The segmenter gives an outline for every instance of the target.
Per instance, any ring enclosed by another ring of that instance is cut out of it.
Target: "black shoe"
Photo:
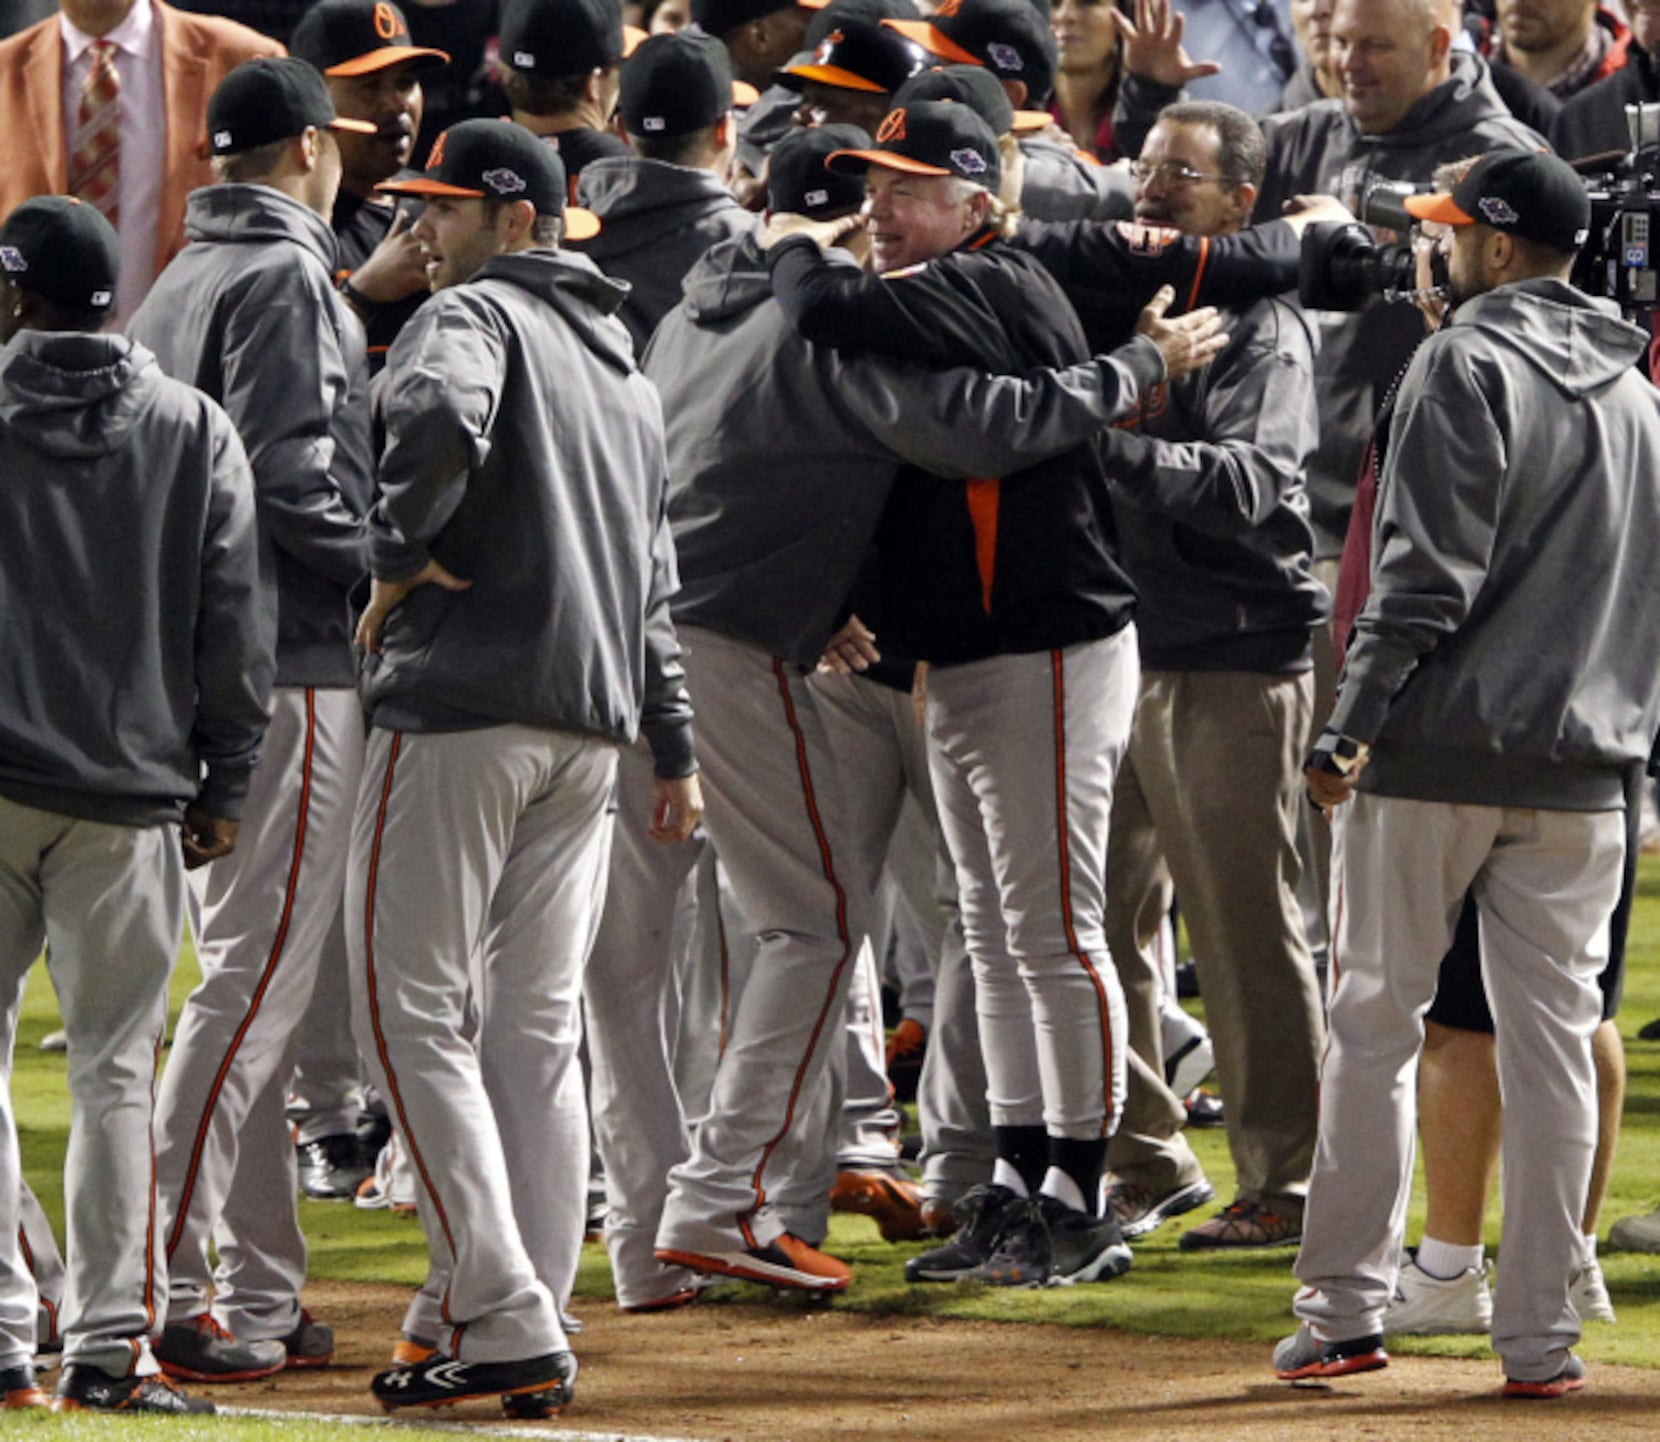
[[[994,1183],[973,1187],[955,1205],[954,1210],[960,1221],[958,1228],[944,1244],[913,1257],[905,1265],[905,1280],[912,1282],[949,1282],[982,1265],[991,1257],[1004,1224],[1024,1202],[1012,1189]]]
[[[15,1410],[44,1409],[50,1407],[50,1399],[47,1394],[39,1385],[32,1365],[26,1363],[17,1367],[0,1370],[0,1410]]]
[[[361,1155],[366,1165],[372,1167],[374,1160],[391,1136],[392,1128],[390,1119],[385,1112],[367,1111],[360,1114],[356,1129]]]
[[[299,1185],[303,1195],[316,1200],[337,1200],[353,1198],[360,1184],[372,1173],[372,1166],[365,1163],[362,1145],[357,1134],[352,1132],[323,1137],[316,1141],[302,1144],[297,1148]]]
[[[283,1370],[288,1359],[283,1341],[239,1341],[207,1312],[186,1321],[168,1324],[153,1344],[153,1351],[164,1373],[173,1379],[206,1383],[231,1383],[258,1380]]]
[[[554,1416],[572,1401],[578,1363],[570,1351],[559,1351],[524,1360],[468,1363],[437,1355],[424,1362],[383,1372],[373,1379],[370,1390],[384,1408],[441,1406],[487,1396],[501,1396],[513,1416]]]
[[[217,1411],[211,1402],[191,1397],[175,1388],[161,1375],[115,1378],[94,1365],[72,1364],[65,1367],[57,1385],[53,1408],[60,1412],[83,1410],[178,1415],[211,1415]]]
[[[1212,1201],[1215,1195],[1214,1187],[1203,1177],[1196,1181],[1156,1194],[1149,1188],[1130,1181],[1116,1181],[1107,1188],[1107,1208],[1117,1221],[1124,1237],[1131,1240],[1151,1232],[1173,1217],[1186,1213]]]
[[[1025,1202],[1023,1209],[1006,1223],[992,1256],[981,1266],[962,1275],[958,1280],[1008,1286],[1038,1286],[1109,1280],[1129,1271],[1133,1257],[1112,1214],[1094,1217],[1046,1194]]]

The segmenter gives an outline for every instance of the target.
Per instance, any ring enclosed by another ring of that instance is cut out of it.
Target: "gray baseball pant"
[[[346,893],[354,1023],[360,1049],[408,1148],[432,1264],[429,1285],[412,1305],[405,1330],[437,1340],[445,1354],[464,1361],[513,1361],[566,1349],[558,1302],[573,1276],[585,1220],[589,1130],[579,1060],[582,973],[603,906],[611,836],[617,747],[597,738],[518,725],[448,733],[372,731],[353,831]],[[475,975],[479,1022],[476,1044],[463,1029]]]
[[[1303,1284],[1293,1309],[1328,1342],[1377,1334],[1395,1281],[1412,1179],[1416,1078],[1424,1021],[1465,893],[1472,889],[1481,915],[1481,967],[1496,1026],[1497,1065],[1504,1109],[1502,1190],[1504,1237],[1491,1336],[1509,1378],[1544,1381],[1560,1372],[1581,1328],[1568,1299],[1569,1274],[1580,1260],[1580,1225],[1597,1131],[1596,1088],[1590,1041],[1603,1007],[1597,979],[1607,961],[1607,923],[1618,895],[1625,842],[1622,811],[1590,813],[1452,805],[1360,793],[1339,811],[1333,839],[1333,992],[1319,1098],[1319,1136],[1296,1273]]]
[[[1129,737],[1139,670],[1134,626],[1109,637],[1059,650],[1002,656],[929,671],[926,720],[933,780],[944,832],[956,865],[966,942],[973,962],[992,1123],[999,1125],[1043,1125],[1052,1136],[1084,1139],[1110,1136],[1122,1106],[1125,1086],[1126,1008],[1103,928],[1106,851],[1114,779]]]
[[[150,1375],[159,1370],[147,1339],[159,1326],[166,1290],[152,1144],[155,1069],[167,1018],[167,985],[182,939],[186,886],[178,834],[175,826],[125,827],[65,817],[0,799],[0,1041],[6,1074],[0,1090],[0,1235],[17,1235],[22,1178],[10,1089],[11,1062],[24,981],[43,944],[68,1039],[68,1084],[73,1108],[65,1171],[68,1267],[61,1319],[65,1365],[94,1365],[115,1376]],[[15,1353],[34,1336],[36,1292],[15,1248],[11,1265],[0,1272],[1,1366],[22,1365],[33,1349]]]
[[[36,1195],[24,1181],[19,1194],[19,1260],[32,1277],[37,1296],[38,1310],[33,1332],[33,1352],[44,1352],[61,1345],[60,1321],[66,1280],[64,1264],[49,1220]],[[0,1301],[0,1336],[11,1337],[19,1319],[4,1310],[4,1303]],[[0,1282],[0,1298],[9,1297],[12,1291]]]

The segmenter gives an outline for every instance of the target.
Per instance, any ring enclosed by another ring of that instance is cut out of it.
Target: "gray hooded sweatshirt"
[[[538,249],[493,258],[467,282],[437,292],[412,318],[391,348],[385,373],[380,500],[371,515],[374,575],[387,581],[410,577],[432,559],[473,585],[462,593],[419,585],[387,620],[381,654],[366,659],[362,688],[374,726],[406,731],[453,731],[516,723],[631,741],[644,730],[660,777],[677,778],[695,771],[687,696],[667,602],[677,583],[666,515],[661,409],[655,390],[634,366],[629,336],[614,315],[625,291],[581,255]]]
[[[121,336],[22,331],[0,351],[0,717],[0,796],[37,809],[114,824],[145,826],[176,820],[191,801],[213,815],[237,818],[267,721],[276,626],[266,598],[250,477],[242,446],[223,411],[200,393],[165,377],[147,351]]]
[[[336,241],[325,219],[271,186],[227,184],[200,189],[190,196],[186,215],[187,248],[168,265],[131,322],[131,335],[151,350],[167,374],[201,388],[226,408],[244,444],[255,478],[260,522],[276,552],[279,685],[350,687],[356,676],[347,593],[367,569],[367,541],[362,519],[372,499],[373,482],[365,346],[361,325],[332,288]]]
[[[1464,804],[1591,810],[1623,808],[1622,771],[1648,758],[1660,725],[1660,568],[1660,394],[1634,367],[1648,339],[1601,303],[1556,280],[1536,280],[1506,285],[1458,306],[1449,325],[1425,342],[1408,369],[1388,428],[1373,535],[1372,590],[1355,624],[1330,730],[1374,745],[1360,787],[1386,795]]]

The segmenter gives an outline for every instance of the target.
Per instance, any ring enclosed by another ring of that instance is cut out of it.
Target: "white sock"
[[[1007,1188],[1023,1199],[1029,1196],[1029,1191],[1023,1178],[1013,1163],[1000,1157],[995,1160],[993,1179],[993,1183]]]
[[[1581,1266],[1588,1267],[1595,1265],[1598,1257],[1598,1240],[1596,1232],[1582,1234],[1581,1241]]]
[[[1087,1213],[1089,1209],[1076,1182],[1067,1172],[1055,1166],[1049,1166],[1040,1189],[1041,1193],[1060,1201],[1072,1209]]]
[[[1480,1270],[1484,1261],[1484,1246],[1479,1243],[1472,1246],[1463,1246],[1444,1242],[1425,1235],[1417,1251],[1417,1264],[1421,1270],[1433,1277],[1443,1280],[1451,1280],[1470,1270]]]

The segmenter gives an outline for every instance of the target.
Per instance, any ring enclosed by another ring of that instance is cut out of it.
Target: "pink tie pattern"
[[[78,103],[76,135],[69,166],[68,192],[99,209],[114,224],[118,224],[120,142],[119,121],[120,78],[115,65],[116,45],[108,40],[95,40],[89,47],[91,66]]]

